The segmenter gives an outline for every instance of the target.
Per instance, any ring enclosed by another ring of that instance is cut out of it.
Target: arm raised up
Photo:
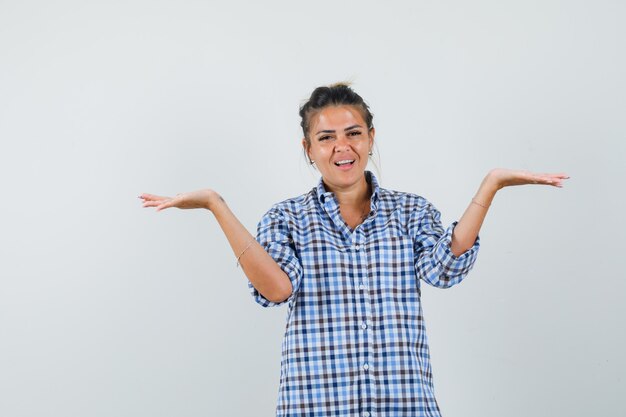
[[[527,171],[498,168],[490,171],[483,180],[476,194],[462,216],[455,228],[452,237],[450,248],[454,255],[458,256],[462,254],[472,246],[477,237],[489,207],[497,191],[508,186],[524,185],[528,184],[541,185],[549,185],[561,188],[564,180],[569,178],[568,174],[560,173],[556,174],[544,173],[534,173]]]
[[[288,276],[277,263],[264,249],[241,223],[230,209],[222,197],[212,189],[205,189],[191,192],[178,194],[174,197],[166,197],[143,193],[138,197],[143,200],[143,207],[155,207],[157,211],[175,207],[181,209],[206,209],[212,212],[224,233],[238,261],[254,288],[270,301],[277,303],[284,301],[292,294],[292,285]]]

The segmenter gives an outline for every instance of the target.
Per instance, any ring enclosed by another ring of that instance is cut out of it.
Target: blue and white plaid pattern
[[[344,222],[333,194],[325,190],[322,181],[308,193],[276,204],[265,214],[258,226],[257,240],[288,275],[293,285],[293,294],[283,303],[271,303],[247,281],[256,302],[265,307],[288,303],[286,328],[283,343],[277,417],[320,417],[341,416],[366,417],[441,416],[434,394],[429,353],[420,299],[420,279],[436,287],[447,288],[460,282],[473,267],[479,247],[479,237],[469,250],[456,258],[450,250],[450,242],[455,222],[444,231],[438,211],[425,199],[417,195],[380,188],[374,175],[367,170],[365,174],[372,187],[371,210],[366,220],[352,231]]]

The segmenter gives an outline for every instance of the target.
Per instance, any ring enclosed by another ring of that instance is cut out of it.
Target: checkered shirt
[[[280,380],[276,415],[280,417],[392,417],[441,416],[434,392],[429,353],[421,304],[420,279],[436,287],[447,288],[460,282],[473,267],[479,247],[479,237],[469,250],[457,257],[450,250],[452,232],[457,222],[452,223],[446,230],[442,227],[438,210],[424,198],[417,195],[380,188],[374,175],[366,170],[365,175],[372,188],[371,211],[365,221],[352,231],[342,219],[334,194],[325,190],[322,180],[309,193],[275,204],[259,222],[257,240],[290,278],[293,288],[292,296],[280,303],[270,302],[247,281],[256,302],[265,307],[288,304],[287,321],[282,347]]]

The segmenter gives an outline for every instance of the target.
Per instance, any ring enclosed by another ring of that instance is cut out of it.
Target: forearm
[[[267,299],[274,302],[280,302],[287,298],[292,292],[292,287],[290,279],[274,260],[254,238],[232,212],[226,202],[217,194],[209,208],[214,215],[225,235],[235,255],[239,256],[245,249],[245,254],[240,258],[239,262],[246,275],[254,287]]]
[[[477,237],[489,207],[498,189],[497,185],[490,175],[487,175],[481,184],[474,198],[477,203],[471,202],[458,222],[454,229],[451,242],[451,250],[455,256],[459,256],[472,247]]]

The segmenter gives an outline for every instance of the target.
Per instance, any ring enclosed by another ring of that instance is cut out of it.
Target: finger
[[[155,195],[151,194],[143,193],[138,197],[144,200],[155,201],[163,200],[167,200],[169,197]]]
[[[529,174],[527,178],[529,184],[538,184],[545,183],[546,179],[547,180],[543,174]]]
[[[558,174],[554,174],[557,178],[564,179],[568,179],[571,177],[568,174],[564,173],[560,173]]]
[[[163,203],[160,201],[146,201],[141,205],[144,207],[155,207]]]
[[[563,176],[559,175],[557,176],[553,176],[548,179],[549,183],[556,186],[562,187],[563,183],[566,179],[569,179],[569,176]]]
[[[571,178],[565,173],[546,173],[541,175],[543,176],[543,177],[560,180],[561,179],[566,179]]]
[[[556,186],[554,187],[562,188],[563,184],[562,185],[562,180],[558,179],[551,179],[546,181],[547,185]]]
[[[566,174],[562,174],[546,173],[547,174],[542,174],[542,177],[547,180],[552,181],[556,181],[556,182],[560,181],[565,178],[569,178]]]
[[[536,176],[528,183],[535,185],[553,185],[557,182],[552,178],[548,177],[542,177]]]
[[[177,199],[169,199],[169,200],[163,203],[163,202],[157,205],[157,207],[156,211],[160,211],[164,209],[172,207],[176,207],[178,203],[177,204]]]
[[[156,210],[157,212],[168,208],[171,207],[171,203],[168,202],[168,203],[161,204],[156,207]]]

